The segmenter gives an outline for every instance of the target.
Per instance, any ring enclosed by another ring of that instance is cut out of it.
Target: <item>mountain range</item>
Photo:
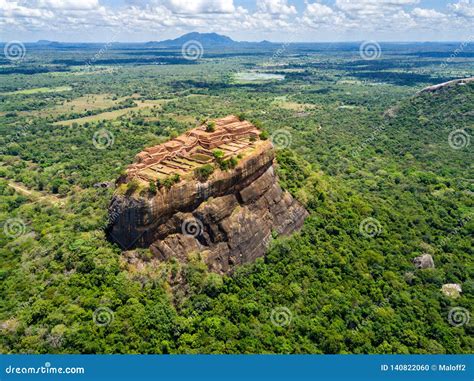
[[[196,41],[201,44],[205,48],[210,48],[221,47],[225,48],[234,47],[244,47],[266,45],[274,44],[266,40],[259,42],[236,41],[227,36],[215,33],[207,33],[191,32],[174,39],[169,39],[161,41],[151,41],[144,43],[144,45],[153,48],[181,48],[186,42]],[[43,40],[39,40],[34,44],[52,48],[60,46],[84,44],[86,43],[71,43]],[[127,45],[141,45],[142,43],[127,43]],[[85,44],[88,45],[94,45],[101,44],[96,42],[91,44]],[[117,42],[120,44],[125,44],[123,43]]]

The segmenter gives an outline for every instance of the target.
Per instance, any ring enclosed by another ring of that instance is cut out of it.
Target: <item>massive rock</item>
[[[190,253],[199,253],[211,270],[221,273],[230,272],[234,266],[252,261],[264,255],[273,233],[287,235],[301,228],[307,213],[301,204],[280,188],[273,166],[274,158],[274,150],[270,141],[258,140],[251,143],[251,149],[246,149],[235,168],[226,170],[216,169],[207,181],[202,182],[192,176],[182,176],[182,180],[169,188],[161,187],[154,196],[147,193],[129,195],[117,192],[114,196],[109,209],[110,221],[107,231],[111,240],[120,244],[123,249],[130,249],[136,247],[149,247],[156,257],[165,260],[173,257],[185,262]]]
[[[414,258],[413,262],[416,268],[420,269],[435,268],[434,260],[430,254],[424,254],[415,258]]]

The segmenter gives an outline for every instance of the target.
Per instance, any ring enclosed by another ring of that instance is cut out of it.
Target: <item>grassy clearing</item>
[[[288,110],[302,112],[300,111],[305,111],[309,110],[317,108],[316,107],[316,105],[308,103],[300,103],[289,101],[284,97],[278,97],[271,103],[274,105],[281,108]]]
[[[113,73],[118,69],[110,67],[103,67],[98,66],[91,70],[84,70],[84,66],[70,66],[70,71],[64,72],[50,72],[49,74],[54,77],[60,77],[83,76],[95,75],[106,74],[111,74]]]
[[[8,186],[15,190],[15,192],[24,196],[30,199],[31,201],[36,202],[41,201],[45,201],[53,205],[56,205],[62,207],[65,205],[65,199],[62,199],[54,195],[40,192],[32,189],[27,188],[26,186],[20,183],[16,182],[12,180],[8,180]]]
[[[54,125],[71,125],[74,123],[83,124],[87,122],[95,122],[103,120],[114,120],[118,118],[131,112],[135,112],[139,111],[156,106],[160,106],[168,100],[147,100],[143,101],[138,101],[138,106],[134,107],[111,111],[85,117],[55,122]]]
[[[90,110],[94,111],[96,110],[107,109],[114,106],[120,102],[128,98],[133,98],[137,95],[133,95],[129,97],[123,97],[113,100],[114,94],[88,94],[71,100],[65,101],[61,104],[40,110],[20,112],[20,115],[40,117],[46,117],[50,116],[55,117],[62,114],[75,113],[83,113]]]
[[[166,116],[171,118],[179,122],[188,123],[196,123],[196,118],[190,115],[180,115],[172,113],[168,114],[165,114]]]
[[[270,73],[252,72],[239,72],[234,74],[233,81],[235,83],[252,83],[259,82],[276,81],[280,81],[285,79],[284,75]]]
[[[0,94],[4,95],[19,95],[17,94],[28,95],[42,93],[61,92],[68,91],[72,90],[72,87],[68,86],[60,86],[56,87],[51,87],[53,88],[46,87],[42,87],[29,89],[19,90],[11,92],[6,92]]]

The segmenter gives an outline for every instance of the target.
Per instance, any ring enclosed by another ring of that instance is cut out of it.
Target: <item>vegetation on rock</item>
[[[194,174],[197,179],[202,182],[207,181],[209,177],[214,171],[214,166],[210,164],[206,164],[202,166],[195,169]]]

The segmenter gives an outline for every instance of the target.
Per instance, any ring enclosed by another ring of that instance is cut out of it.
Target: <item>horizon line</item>
[[[373,41],[384,44],[398,44],[421,43],[462,43],[466,40],[392,40],[382,40],[370,39],[352,40],[330,41],[272,41],[265,39],[263,40],[254,41],[236,40],[231,40],[236,43],[252,43],[256,44],[264,42],[274,44],[329,44],[352,43],[360,43],[368,41]],[[153,42],[159,43],[167,41],[172,41],[175,39],[159,40],[127,41],[82,41],[78,40],[74,41],[63,41],[44,39],[39,39],[34,41],[16,40],[27,44],[36,44],[42,41],[54,43],[67,44],[75,43],[88,44],[108,44],[112,43],[121,44],[143,44]],[[5,44],[13,42],[15,40],[11,40],[7,41],[0,41],[0,44]]]

